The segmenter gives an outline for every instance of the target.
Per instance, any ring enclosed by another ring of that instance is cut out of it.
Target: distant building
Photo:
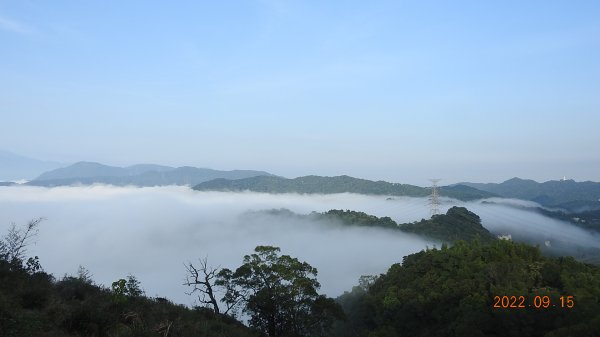
[[[501,234],[497,236],[498,239],[503,240],[507,240],[511,241],[512,239],[512,235],[510,234],[504,234],[506,235]]]

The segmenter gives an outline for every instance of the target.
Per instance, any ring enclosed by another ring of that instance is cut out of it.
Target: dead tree
[[[199,267],[195,267],[191,262],[185,265],[187,272],[185,285],[193,287],[192,291],[187,294],[191,295],[198,292],[198,299],[201,303],[211,305],[215,313],[219,314],[220,312],[218,302],[215,296],[215,282],[220,268],[215,268],[209,265],[208,267],[207,258],[199,260]]]

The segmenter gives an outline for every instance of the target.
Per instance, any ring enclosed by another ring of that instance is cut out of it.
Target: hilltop
[[[496,239],[488,230],[481,225],[481,220],[479,216],[463,207],[452,207],[444,214],[434,215],[431,219],[405,224],[399,225],[400,230],[425,236],[447,242],[454,242],[460,240],[469,241],[478,238],[482,241],[492,241]]]

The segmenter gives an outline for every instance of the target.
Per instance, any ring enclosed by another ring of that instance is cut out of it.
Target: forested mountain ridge
[[[481,224],[480,217],[463,207],[453,207],[448,210],[446,214],[435,215],[430,219],[423,219],[418,222],[399,224],[389,217],[379,217],[358,211],[333,209],[323,213],[313,212],[307,215],[297,214],[287,209],[276,209],[264,211],[252,212],[256,214],[266,214],[275,216],[292,217],[300,219],[352,226],[371,227],[382,228],[401,231],[415,234],[443,242],[451,243],[460,240],[469,240],[478,239],[484,242],[495,240],[495,237],[486,229]]]
[[[331,177],[317,176],[312,175],[291,179],[275,176],[259,176],[235,180],[217,179],[196,185],[193,189],[204,191],[249,191],[271,193],[295,193],[318,194],[349,193],[398,196],[425,197],[431,193],[431,189],[407,184],[393,183],[382,181],[374,181],[352,177],[344,175]],[[467,186],[440,187],[440,195],[461,200],[472,200],[492,197],[496,194],[478,190]]]
[[[176,168],[151,164],[143,164],[126,167],[115,167],[92,162],[80,162],[70,166],[46,172],[27,184],[29,185],[42,186],[59,186],[79,184],[84,185],[98,183],[122,186],[128,185],[143,186],[184,185],[194,186],[199,183],[219,178],[238,179],[270,174],[264,171],[242,170],[223,171],[210,169],[185,166]]]
[[[541,183],[532,180],[528,180],[517,178],[513,178],[498,184],[496,183],[461,183],[461,185],[466,185],[484,191],[496,194],[503,197],[521,199],[534,201],[544,206],[562,208],[569,211],[577,212],[600,209],[600,183],[591,181],[579,182],[572,180],[549,181]]]
[[[485,245],[477,240],[469,243],[461,241],[449,248],[431,249],[404,257],[402,264],[395,264],[386,273],[376,277],[364,278],[359,286],[337,298],[347,316],[347,320],[338,323],[332,336],[375,336],[379,337],[418,336],[597,336],[600,329],[600,268],[578,262],[569,257],[559,258],[547,258],[542,256],[538,248],[499,239]],[[505,295],[508,301],[503,304],[502,299]],[[515,296],[516,301],[511,301],[510,296]]]

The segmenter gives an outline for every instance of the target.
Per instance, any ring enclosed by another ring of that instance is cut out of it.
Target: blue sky
[[[500,181],[516,176],[543,181],[563,177],[600,182],[600,1],[204,1],[0,1],[0,148],[25,155],[67,162],[87,160],[119,165],[149,162],[170,165],[190,165],[223,169],[260,169],[290,177],[309,174],[332,175],[346,174],[361,177],[427,185],[427,178],[438,177],[447,183],[462,181]]]

